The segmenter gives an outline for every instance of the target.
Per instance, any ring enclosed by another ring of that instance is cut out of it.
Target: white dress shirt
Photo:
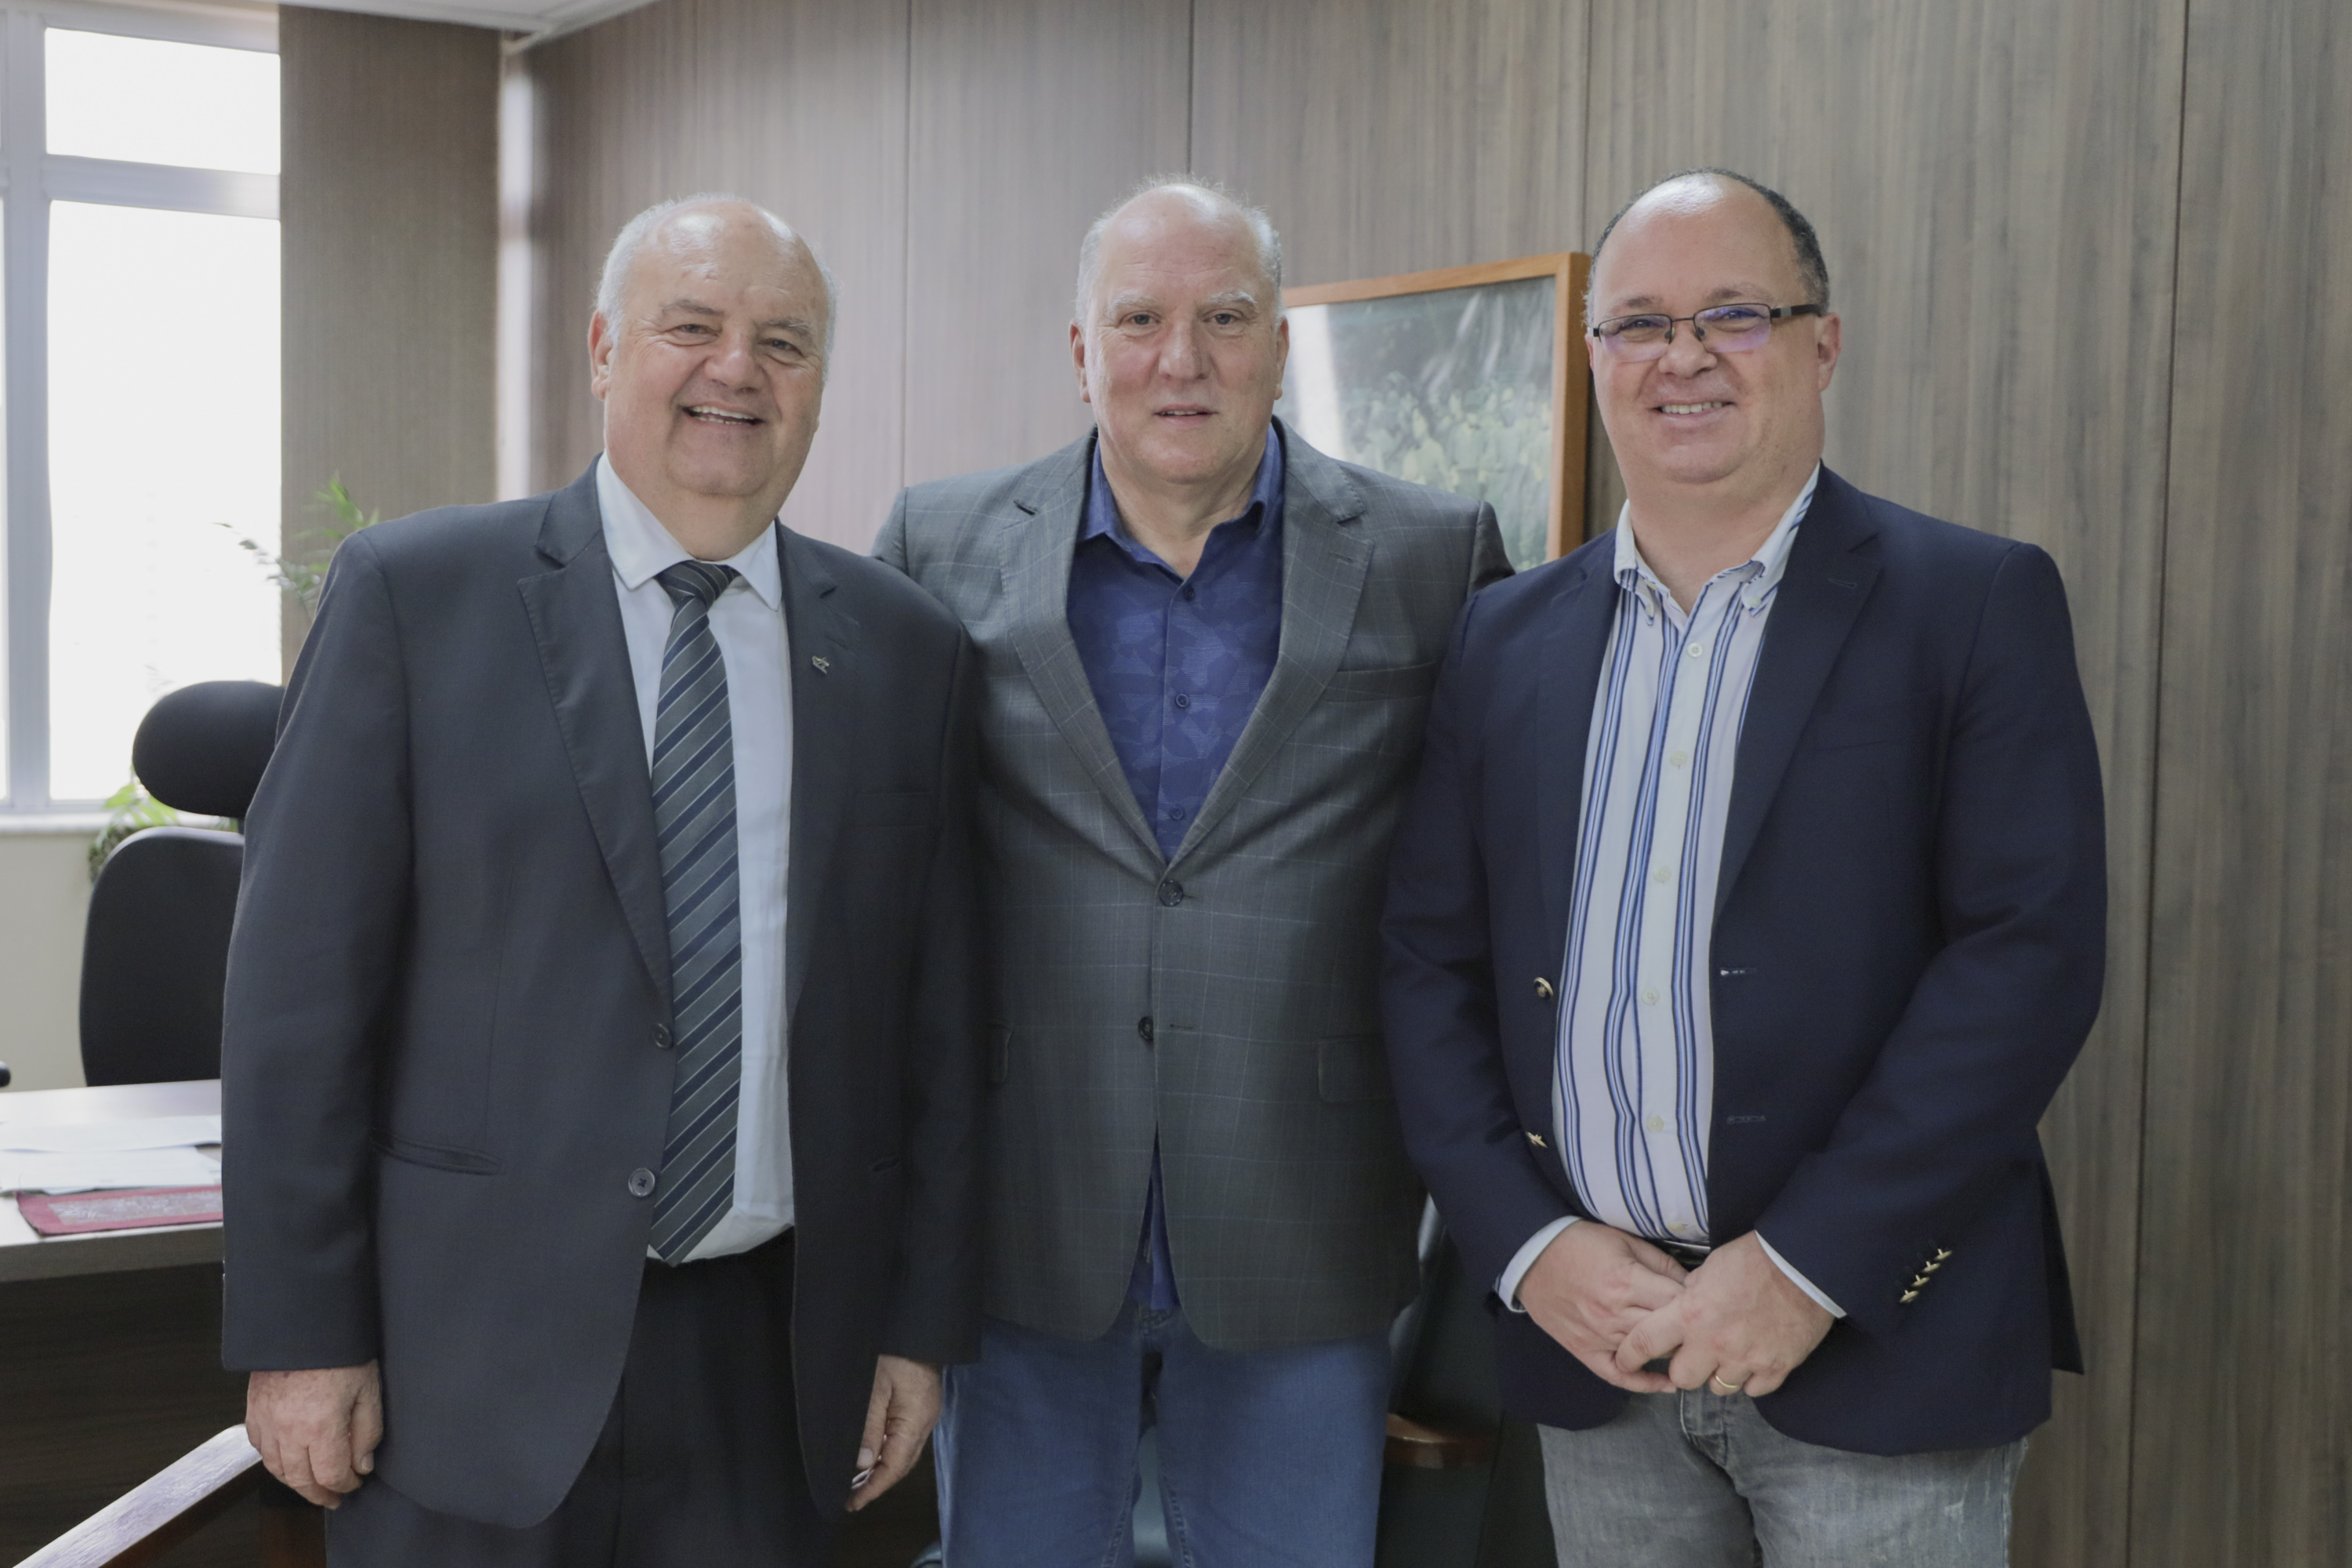
[[[793,1224],[783,991],[793,718],[777,526],[772,523],[749,548],[722,563],[740,574],[709,607],[709,619],[726,669],[735,778],[741,959],[742,1057],[732,1206],[688,1255],[688,1262],[749,1250]],[[600,457],[597,467],[597,492],[641,719],[650,778],[661,665],[675,606],[656,574],[690,555]]]
[[[1713,1095],[1711,930],[1735,766],[1748,700],[1776,592],[1818,479],[1819,468],[1752,557],[1708,580],[1686,614],[1642,557],[1625,509],[1615,531],[1616,613],[1590,725],[1573,899],[1563,964],[1553,1093],[1559,1157],[1588,1214],[1630,1234],[1703,1250],[1712,1244],[1706,1184]],[[1497,1284],[1502,1300],[1514,1306],[1524,1273],[1572,1218],[1545,1226],[1522,1247]],[[1766,1242],[1771,1260],[1826,1310],[1843,1314]]]

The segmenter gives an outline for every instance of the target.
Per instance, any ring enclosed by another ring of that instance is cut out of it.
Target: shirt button
[[[1177,694],[1173,700],[1175,707],[1181,710],[1189,708],[1190,704],[1189,695],[1183,694]]]
[[[640,1199],[648,1196],[654,1192],[656,1185],[656,1177],[652,1170],[641,1167],[632,1173],[627,1181],[627,1189],[632,1195]]]
[[[1195,587],[1188,583],[1181,590],[1181,597],[1189,602],[1196,597]]]
[[[1656,989],[1653,988],[1643,991],[1643,999],[1645,1005],[1658,1005],[1660,998],[1659,993]]]
[[[1168,808],[1167,816],[1172,821],[1181,821],[1186,814],[1181,806]]]
[[[1696,659],[1703,658],[1707,651],[1707,646],[1703,642],[1695,641],[1687,645],[1686,657]]]
[[[1648,1130],[1654,1132],[1663,1131],[1666,1126],[1664,1118],[1656,1115],[1651,1115],[1647,1120],[1646,1123]]]
[[[1171,878],[1159,885],[1158,897],[1160,903],[1165,907],[1175,907],[1182,902],[1185,893],[1181,883]]]
[[[1654,870],[1652,877],[1654,882],[1663,885],[1667,883],[1670,879],[1670,872],[1666,868],[1661,867]]]
[[[1688,752],[1677,750],[1669,756],[1670,764],[1676,768],[1684,768],[1689,764],[1690,757]]]

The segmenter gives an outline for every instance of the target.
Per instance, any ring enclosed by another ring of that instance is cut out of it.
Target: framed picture
[[[1326,454],[1390,475],[1493,503],[1511,561],[1523,570],[1582,543],[1588,376],[1580,339],[1589,257],[1559,252],[1510,261],[1285,290],[1291,332],[1281,412],[1307,441]]]

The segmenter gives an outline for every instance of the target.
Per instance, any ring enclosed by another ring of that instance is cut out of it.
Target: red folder
[[[16,1198],[21,1214],[38,1234],[52,1236],[220,1221],[223,1216],[221,1188],[216,1184],[204,1187],[114,1190],[54,1194],[22,1193]]]

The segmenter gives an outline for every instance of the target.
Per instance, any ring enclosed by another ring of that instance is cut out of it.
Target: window
[[[38,8],[2,5],[0,253],[0,351],[5,364],[5,758],[0,779],[10,815],[89,810],[129,780],[131,738],[144,710],[163,693],[198,679],[279,678],[279,596],[242,540],[276,549],[279,517],[278,88],[274,21],[64,4]]]

